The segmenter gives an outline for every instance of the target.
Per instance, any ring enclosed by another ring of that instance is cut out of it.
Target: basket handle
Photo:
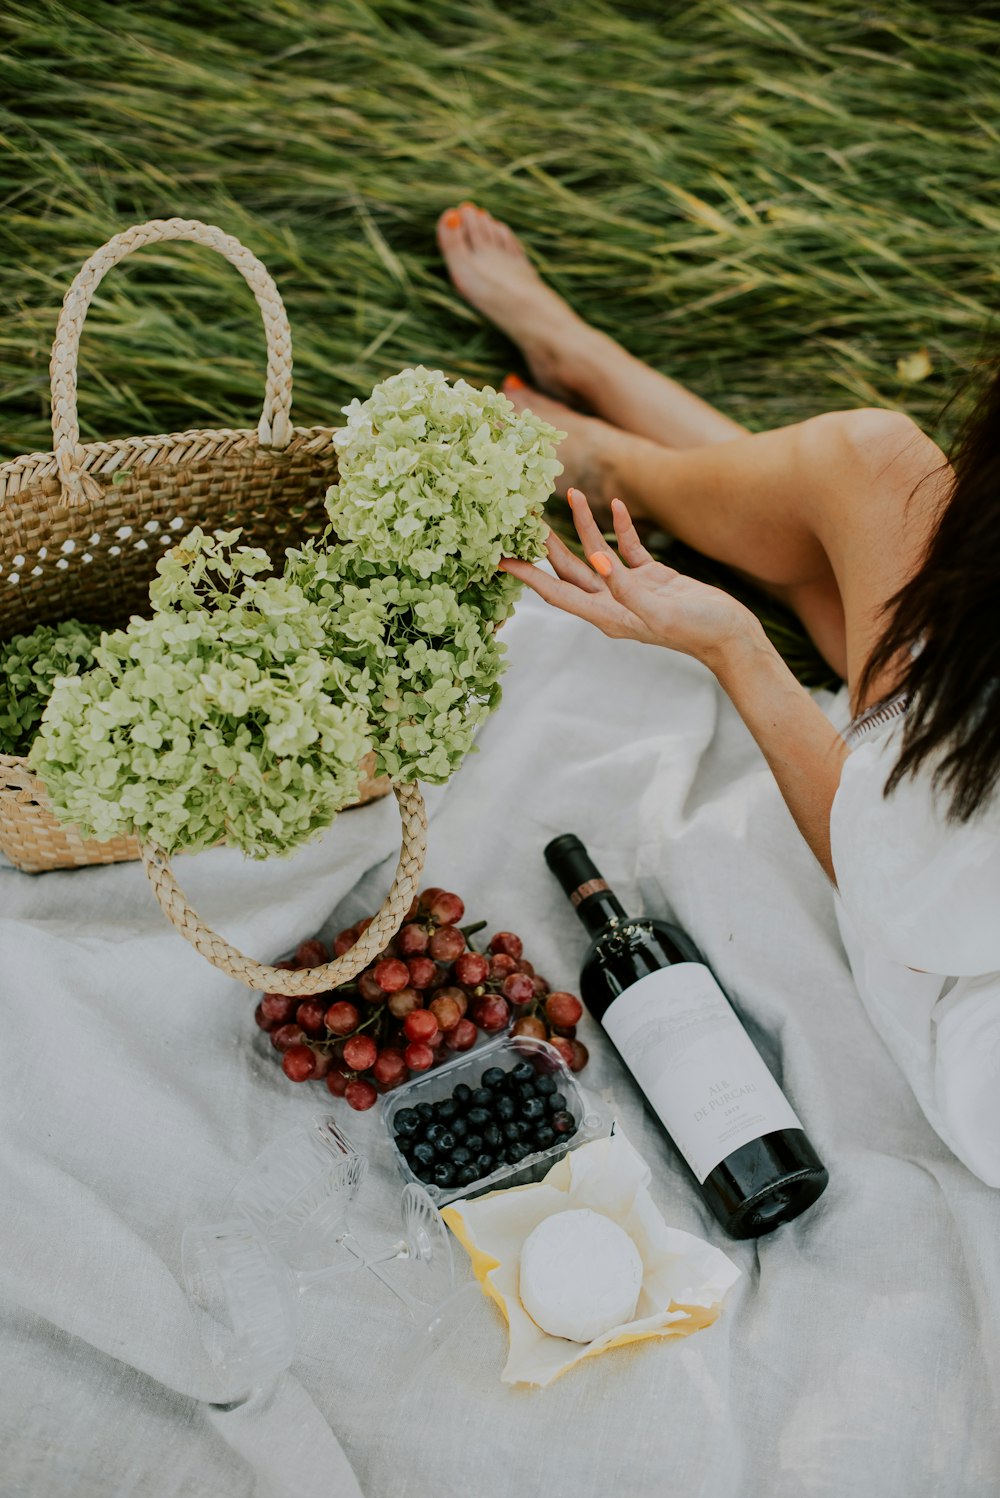
[[[50,360],[53,444],[61,484],[60,505],[71,506],[98,499],[102,492],[98,482],[83,470],[85,455],[80,445],[77,405],[77,367],[81,332],[93,295],[107,271],[128,255],[149,244],[178,240],[191,241],[216,250],[239,270],[253,292],[262,314],[267,344],[267,370],[264,405],[257,429],[260,444],[281,449],[288,444],[292,432],[290,417],[292,377],[291,334],[286,312],[276,285],[262,263],[234,237],[198,220],[176,218],[151,221],[132,227],[113,237],[84,263],[65,295]]]
[[[176,880],[165,853],[152,844],[141,847],[142,862],[157,900],[172,925],[212,964],[253,989],[300,996],[322,992],[355,977],[378,955],[402,925],[417,890],[426,852],[427,815],[423,798],[417,784],[393,786],[400,810],[403,830],[401,853],[389,894],[370,926],[346,954],[318,967],[289,971],[254,961],[223,940],[192,910]]]

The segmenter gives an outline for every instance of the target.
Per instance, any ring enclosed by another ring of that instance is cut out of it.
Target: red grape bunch
[[[254,1016],[281,1056],[282,1069],[291,1081],[324,1080],[330,1092],[361,1112],[373,1106],[379,1094],[475,1045],[481,1031],[490,1037],[504,1031],[551,1041],[573,1072],[583,1069],[589,1057],[586,1048],[575,1036],[583,1005],[572,993],[551,989],[524,957],[520,937],[504,930],[491,937],[486,953],[471,948],[468,940],[487,923],[459,927],[466,908],[458,895],[435,886],[415,899],[399,932],[366,970],[334,990],[306,997],[264,993]],[[317,937],[301,943],[293,959],[275,964],[282,969],[316,967],[331,956]],[[332,946],[336,957],[347,952],[371,923],[370,917],[339,933]]]

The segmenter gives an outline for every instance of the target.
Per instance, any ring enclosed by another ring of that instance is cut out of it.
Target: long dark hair
[[[886,796],[907,776],[934,760],[933,786],[950,795],[949,816],[956,821],[969,821],[1000,780],[1000,366],[996,366],[967,418],[951,459],[956,481],[938,519],[923,566],[885,605],[886,625],[864,668],[856,692],[860,702],[883,672],[897,671],[896,687],[909,698],[900,754],[885,786]]]

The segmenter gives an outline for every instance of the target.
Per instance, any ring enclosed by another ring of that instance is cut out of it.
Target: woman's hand
[[[591,564],[589,568],[551,531],[546,545],[556,578],[524,561],[505,559],[500,567],[524,582],[547,601],[596,625],[606,635],[669,647],[695,657],[716,671],[735,647],[761,633],[756,617],[728,593],[690,578],[654,560],[639,539],[623,501],[612,500],[612,517],[619,550],[618,555],[607,546],[581,491],[571,488],[568,493],[576,528]]]
[[[504,560],[500,565],[549,602],[591,622],[608,635],[667,646],[697,658],[713,670],[763,752],[794,819],[829,877],[834,879],[830,841],[830,814],[847,751],[846,744],[808,692],[800,685],[769,641],[755,616],[724,591],[705,585],[656,562],[641,544],[622,501],[611,502],[619,556],[606,545],[580,490],[569,490],[576,527],[592,564],[590,568],[550,532],[548,550],[557,578],[520,560]]]

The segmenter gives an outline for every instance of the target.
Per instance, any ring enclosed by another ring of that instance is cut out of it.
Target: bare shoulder
[[[903,413],[881,408],[872,407],[832,413],[829,418],[819,418],[830,423],[829,437],[845,450],[867,486],[904,491],[909,495],[919,486],[929,499],[935,499],[950,489],[954,475],[945,453],[912,419]]]

